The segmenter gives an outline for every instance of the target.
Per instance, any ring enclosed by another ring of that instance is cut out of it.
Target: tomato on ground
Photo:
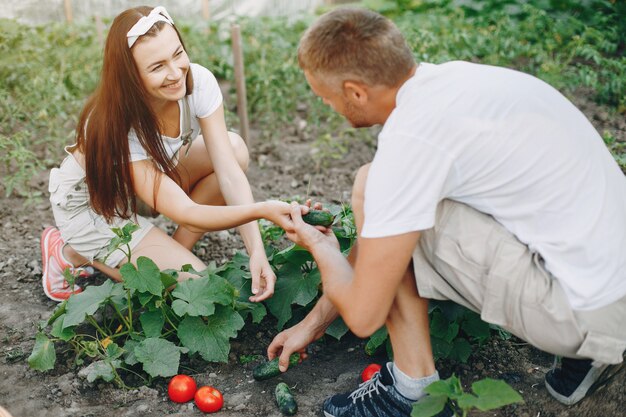
[[[203,386],[197,390],[194,397],[196,406],[202,411],[208,413],[212,413],[217,411],[221,409],[223,405],[224,400],[221,392],[215,388],[210,386]]]
[[[373,363],[369,365],[363,370],[361,374],[361,378],[363,382],[367,381],[372,378],[372,376],[382,368],[381,365]]]
[[[187,402],[194,398],[195,393],[197,388],[195,380],[191,377],[183,374],[179,374],[171,379],[168,385],[168,395],[171,400],[178,403],[182,403]]]

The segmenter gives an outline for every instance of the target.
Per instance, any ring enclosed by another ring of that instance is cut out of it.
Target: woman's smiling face
[[[154,36],[142,36],[133,47],[132,52],[140,77],[154,104],[162,104],[167,101],[177,101],[183,98],[186,93],[186,78],[190,64],[189,59],[181,43],[177,33],[168,23]]]

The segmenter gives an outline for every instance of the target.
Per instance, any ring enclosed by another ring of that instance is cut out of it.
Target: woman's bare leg
[[[220,190],[211,159],[201,136],[194,141],[187,157],[182,154],[177,169],[181,177],[183,189],[190,190],[189,195],[192,200],[199,204],[214,205],[224,205],[225,201]],[[249,154],[246,144],[240,136],[232,132],[228,132],[235,156],[241,168],[246,172],[249,162]],[[172,237],[190,251],[193,246],[205,233],[199,232],[192,232],[180,225]]]

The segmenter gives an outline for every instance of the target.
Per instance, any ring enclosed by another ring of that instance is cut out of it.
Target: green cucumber
[[[258,381],[266,380],[272,378],[281,374],[279,367],[279,358],[277,357],[272,360],[258,365],[253,369],[253,378]],[[290,356],[289,365],[290,367],[295,365],[299,362],[300,358],[299,353],[295,353]]]
[[[287,384],[281,381],[275,388],[275,395],[277,404],[280,411],[283,415],[292,416],[296,414],[298,409],[297,404]]]
[[[335,216],[328,212],[327,211],[311,209],[308,213],[302,216],[303,220],[307,223],[314,226],[320,226],[329,227],[334,221]]]

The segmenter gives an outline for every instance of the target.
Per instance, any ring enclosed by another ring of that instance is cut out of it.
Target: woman
[[[276,277],[267,260],[256,220],[265,218],[288,230],[292,227],[287,203],[270,201],[255,204],[245,172],[248,162],[248,151],[242,138],[226,129],[221,94],[216,80],[209,70],[189,61],[183,42],[171,18],[163,7],[150,8],[144,6],[126,10],[113,20],[106,42],[100,84],[83,109],[77,128],[77,143],[65,149],[68,154],[60,167],[51,170],[49,188],[53,212],[57,226],[44,229],[41,242],[43,262],[43,288],[49,298],[60,301],[81,290],[78,286],[70,287],[62,274],[68,267],[73,274],[89,275],[84,266],[91,265],[116,280],[121,280],[118,267],[127,260],[120,250],[107,256],[107,244],[114,235],[111,229],[133,221],[139,226],[130,243],[133,261],[140,256],[150,257],[162,269],[177,268],[190,263],[198,271],[206,267],[190,250],[206,231],[223,230],[237,226],[249,255],[252,278],[252,301],[260,301],[272,296]],[[179,224],[176,232],[170,237],[137,212],[141,203]],[[181,273],[181,279],[189,278],[189,274]]]

